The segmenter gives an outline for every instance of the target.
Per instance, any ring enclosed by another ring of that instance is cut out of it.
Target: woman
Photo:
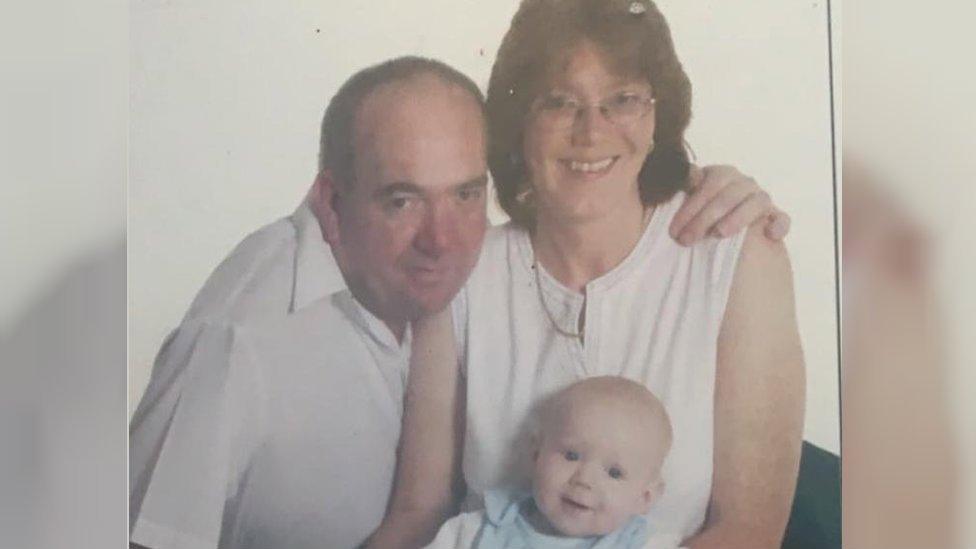
[[[788,518],[799,458],[804,396],[803,361],[795,319],[789,262],[783,246],[766,240],[756,229],[684,249],[666,236],[686,186],[690,168],[683,137],[690,118],[690,84],[676,56],[666,21],[648,0],[524,0],[500,48],[486,97],[490,136],[489,163],[501,203],[513,222],[489,231],[479,263],[454,311],[464,375],[452,376],[449,340],[419,350],[433,353],[412,378],[395,506],[412,490],[444,494],[449,467],[460,446],[457,424],[443,420],[455,405],[465,416],[461,465],[467,488],[466,506],[477,505],[484,490],[513,481],[522,424],[535,402],[581,377],[619,374],[643,383],[665,403],[675,427],[674,446],[664,471],[666,490],[648,517],[655,531],[690,548],[778,547]],[[439,326],[418,334],[418,345],[448,332],[443,317]]]

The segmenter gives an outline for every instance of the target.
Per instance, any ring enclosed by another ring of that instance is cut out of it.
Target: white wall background
[[[129,212],[130,414],[144,389],[155,352],[168,331],[177,324],[193,296],[215,265],[245,234],[294,210],[315,176],[319,122],[327,102],[339,85],[358,69],[397,55],[418,54],[443,59],[485,87],[497,47],[518,3],[513,0],[454,0],[342,2],[258,2],[251,0],[150,0],[131,4],[131,99]],[[826,6],[822,0],[681,1],[665,0],[658,3],[670,22],[678,50],[694,85],[694,118],[688,137],[701,163],[730,163],[756,178],[793,217],[793,228],[787,242],[793,261],[800,328],[808,366],[807,438],[836,452],[839,448],[834,246]]]
[[[124,149],[118,145],[124,141],[126,80],[124,43],[126,35],[123,20],[102,5],[86,7],[59,2],[18,6],[18,10],[0,15],[0,143],[0,255],[5,258],[0,269],[0,333],[12,327],[72,263],[92,252],[121,241],[124,226]]]
[[[126,491],[125,290],[124,238],[128,37],[124,4],[111,0],[84,3],[57,0],[46,2],[4,2],[0,8],[0,329],[0,547],[69,547],[84,549],[127,546]]]

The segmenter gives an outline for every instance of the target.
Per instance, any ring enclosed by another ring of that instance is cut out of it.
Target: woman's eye
[[[580,457],[578,453],[574,451],[570,450],[564,452],[564,458],[568,461],[578,461]]]
[[[556,111],[566,109],[573,106],[577,103],[567,96],[555,95],[548,95],[541,101],[540,105],[543,110]]]
[[[629,93],[620,93],[613,98],[611,102],[614,106],[621,107],[625,107],[639,104],[641,100],[641,96],[639,94]]]
[[[623,471],[616,467],[611,467],[608,471],[609,476],[614,479],[619,479],[623,478]]]

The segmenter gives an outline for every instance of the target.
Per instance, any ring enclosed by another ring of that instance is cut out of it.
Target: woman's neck
[[[583,222],[576,220],[561,220],[545,215],[544,211],[538,214],[532,240],[536,260],[558,281],[574,291],[581,292],[588,283],[605,274],[621,263],[636,246],[642,235],[651,211],[647,209],[638,201],[625,211],[616,211],[604,217]]]

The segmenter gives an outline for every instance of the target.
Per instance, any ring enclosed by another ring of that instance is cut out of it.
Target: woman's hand
[[[716,165],[703,167],[692,166],[689,178],[692,189],[690,194],[674,217],[669,232],[679,243],[688,246],[707,236],[727,237],[752,224],[760,224],[766,237],[774,241],[782,240],[789,231],[791,221],[789,215],[777,208],[772,202],[769,194],[760,187],[754,179],[743,174],[731,166]]]

